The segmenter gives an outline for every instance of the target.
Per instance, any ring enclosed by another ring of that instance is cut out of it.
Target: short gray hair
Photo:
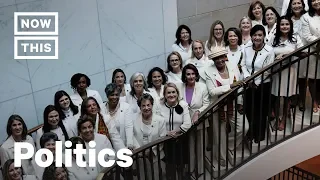
[[[129,93],[133,96],[135,94],[134,87],[134,81],[137,77],[141,76],[143,80],[143,86],[145,87],[143,87],[145,91],[150,91],[146,88],[148,87],[146,79],[143,73],[139,72],[137,72],[133,74],[130,79],[131,92]]]
[[[122,90],[119,86],[114,83],[111,83],[107,85],[105,89],[105,92],[107,97],[111,95],[112,94],[117,90],[119,93],[120,94]]]

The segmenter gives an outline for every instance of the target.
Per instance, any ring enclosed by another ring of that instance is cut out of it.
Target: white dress
[[[281,80],[279,74],[277,73],[273,75],[272,88],[271,93],[276,96],[278,96],[278,92],[280,87],[280,93],[279,96],[288,97],[289,97],[296,94],[297,74],[297,63],[291,65],[291,67],[282,70],[281,75]],[[274,49],[276,57],[280,54],[288,54],[303,46],[303,44],[299,36],[295,36],[297,42],[296,43],[292,43],[287,40],[283,42],[281,42],[279,46],[274,47]],[[282,65],[289,63],[289,60],[283,62]],[[287,90],[288,85],[289,86],[289,90]],[[289,73],[290,71],[290,75],[289,77]],[[280,82],[280,86],[279,85]]]

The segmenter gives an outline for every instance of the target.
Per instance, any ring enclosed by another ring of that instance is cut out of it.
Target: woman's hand
[[[284,54],[279,54],[275,59],[275,60],[279,60],[284,59],[282,58],[286,55]]]
[[[230,86],[231,89],[238,86],[242,86],[246,84],[245,83],[244,81],[237,81],[232,84]]]
[[[167,132],[167,135],[172,137],[175,138],[179,135],[179,132],[175,130],[174,130]]]
[[[237,109],[240,114],[243,114],[243,105],[241,104],[237,104]]]
[[[192,119],[192,124],[196,124],[198,121],[199,116],[200,112],[198,111],[196,111],[193,116]]]

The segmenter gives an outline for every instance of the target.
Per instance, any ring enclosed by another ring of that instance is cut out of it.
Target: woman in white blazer
[[[216,20],[211,26],[210,31],[209,38],[205,43],[205,54],[209,55],[210,54],[211,54],[216,51],[215,50],[225,46],[223,39],[224,33],[225,33],[225,29],[223,24],[222,21],[218,20]]]
[[[192,64],[198,69],[200,77],[199,81],[203,83],[205,83],[205,76],[204,72],[205,68],[211,65],[212,61],[210,61],[205,53],[204,49],[204,45],[202,41],[200,40],[195,40],[192,45],[192,54],[191,59],[190,59],[186,61],[185,65],[190,64]]]
[[[28,135],[27,134],[27,127],[24,121],[21,116],[17,115],[11,115],[8,120],[7,125],[7,133],[8,137],[5,142],[1,145],[0,149],[0,153],[1,165],[4,169],[4,165],[6,161],[10,159],[14,159],[14,143],[17,142],[26,142],[30,144],[35,148],[34,142],[32,137]],[[23,170],[22,174],[27,175],[35,175],[34,160],[34,158],[33,158],[26,160],[22,160],[22,170]]]
[[[85,99],[88,97],[94,97],[98,102],[101,107],[102,107],[103,103],[103,101],[98,91],[89,89],[87,88],[91,86],[91,82],[90,78],[86,75],[81,73],[77,73],[72,76],[70,81],[72,89],[74,90],[74,94],[71,95],[71,99],[75,105],[81,108],[81,105],[84,99]]]
[[[60,141],[64,144],[64,142],[68,140],[71,137],[75,136],[75,135],[70,127],[68,130],[64,125],[64,124],[60,118],[58,111],[55,106],[51,105],[48,105],[45,109],[43,115],[44,120],[43,127],[39,128],[36,133],[36,145],[37,149],[40,149],[40,139],[43,134],[47,132],[54,132],[58,137]]]
[[[249,123],[251,123],[248,135],[248,140],[254,140],[255,144],[265,139],[265,134],[267,118],[269,111],[269,103],[271,103],[269,98],[271,93],[271,88],[269,76],[271,70],[269,70],[264,72],[263,77],[261,75],[257,76],[254,80],[249,83],[249,87],[246,91],[246,102],[252,102],[254,99],[254,103],[250,103],[246,104],[246,115],[248,119]],[[245,79],[247,78],[260,70],[274,62],[275,54],[273,48],[265,43],[264,39],[266,34],[265,29],[262,25],[256,25],[251,30],[250,34],[252,38],[252,45],[249,45],[244,48],[244,58],[241,64],[242,71]],[[262,114],[259,113],[262,108]]]
[[[228,150],[235,150],[238,145],[243,141],[243,138],[248,130],[248,123],[245,116],[242,115],[242,96],[238,96],[237,105],[234,100],[233,100],[223,107],[219,108],[218,112],[214,114],[213,123],[213,135],[215,142],[218,142],[220,137],[221,142],[220,149],[220,162],[222,166],[226,166],[226,145],[225,143],[227,138],[226,136],[228,133]],[[243,85],[239,70],[237,65],[235,65],[229,61],[227,61],[227,49],[221,49],[208,57],[214,61],[214,64],[206,69],[206,83],[209,93],[212,98],[211,101],[214,102],[222,95],[229,91],[234,87]],[[230,132],[226,132],[227,122],[231,127]],[[218,159],[219,154],[216,148],[216,158]],[[236,147],[234,147],[234,141],[236,141]],[[219,136],[219,127],[221,133]],[[233,133],[236,129],[236,134]],[[235,106],[239,106],[236,109]]]
[[[163,117],[158,115],[152,111],[154,101],[153,97],[149,94],[143,94],[138,101],[138,105],[140,108],[141,112],[137,114],[134,122],[134,126],[135,148],[140,147],[157,140],[162,137],[166,136],[167,132],[166,127],[166,122]],[[159,149],[156,145],[152,148],[152,152],[148,151],[146,152],[145,156],[147,157],[148,163],[153,163],[154,172],[153,173],[156,180],[159,179],[160,172],[165,172],[165,166],[162,160],[164,157],[163,146],[159,144]],[[151,178],[151,165],[143,167],[150,167],[146,169],[140,166],[140,171],[142,174],[146,171],[148,172],[149,178]],[[160,168],[158,165],[158,156],[161,160],[160,164]],[[153,156],[148,156],[151,152]],[[160,153],[158,155],[158,148]],[[143,159],[141,159],[142,164],[143,163]],[[162,168],[162,171],[159,169]]]
[[[2,170],[2,174],[4,178],[4,180],[35,180],[37,179],[35,175],[28,175],[24,174],[22,168],[20,167],[15,167],[14,164],[14,160],[12,159],[8,159],[4,164]]]
[[[145,93],[152,94],[150,95],[154,94],[150,92],[148,88],[147,82],[144,75],[140,72],[136,72],[131,76],[130,81],[131,90],[129,94],[127,94],[126,99],[126,101],[130,106],[133,114],[139,113],[140,112],[140,108],[138,107],[137,100]],[[155,105],[154,108],[154,112],[159,113],[159,105]],[[159,104],[157,101],[155,104]]]
[[[192,44],[191,31],[189,27],[185,25],[180,25],[177,30],[176,33],[176,40],[174,44],[172,46],[172,51],[176,51],[177,52],[181,55],[183,63],[191,57],[191,46]]]
[[[251,19],[252,23],[252,27],[255,27],[253,26],[260,24],[258,25],[262,25],[263,13],[265,12],[265,8],[264,4],[260,1],[253,1],[250,5],[248,12],[248,17]]]
[[[199,81],[200,77],[198,70],[195,66],[191,64],[187,64],[182,71],[182,78],[183,84],[178,84],[177,86],[181,95],[182,99],[188,103],[189,109],[189,113],[191,118],[192,124],[197,123],[200,113],[204,111],[210,104],[209,96],[206,85]],[[189,143],[190,143],[191,172],[195,171],[194,165],[196,160],[194,155],[196,151],[195,150],[195,146],[196,146],[195,142],[203,142],[203,126],[199,125],[197,129],[196,133],[190,134],[190,139]],[[202,145],[197,144],[197,158],[201,160],[203,159],[203,152]],[[198,171],[198,176],[204,173],[203,163],[198,163],[198,168],[196,168]],[[208,121],[205,121],[205,128],[209,127]],[[197,138],[197,141],[194,139]]]
[[[279,124],[276,124],[276,128],[281,131],[286,127],[285,124],[289,119],[287,119],[288,115],[290,111],[290,106],[293,96],[296,95],[297,90],[296,89],[298,76],[297,73],[297,68],[298,64],[296,62],[295,64],[291,64],[291,66],[281,71],[280,75],[277,73],[273,75],[272,86],[271,93],[279,100],[275,102],[280,102],[279,98],[283,97],[284,101],[284,105],[280,106],[278,103],[275,109],[277,114],[281,115],[279,119]],[[303,46],[303,44],[299,35],[294,35],[293,30],[293,25],[292,21],[290,17],[282,16],[278,22],[277,30],[274,40],[272,38],[274,51],[276,56],[275,60],[281,60],[285,56],[289,54],[299,48]],[[289,60],[281,64],[284,65],[288,64]],[[279,109],[283,108],[283,110],[279,112]]]
[[[288,12],[291,11],[291,8],[288,8],[292,2],[297,1],[301,1],[299,0],[283,0],[283,3],[281,11],[281,16],[287,15]],[[309,7],[308,4],[308,0],[302,0],[302,1],[305,5],[305,7],[303,9],[306,11],[308,11]],[[291,17],[290,15],[289,17]]]
[[[155,67],[151,69],[148,74],[147,79],[148,88],[150,92],[151,93],[153,98],[155,98],[155,100],[159,102],[162,98],[163,100],[163,94],[164,86],[167,82],[167,77],[162,69],[158,67]]]
[[[120,91],[121,91],[120,87],[115,84],[116,83],[111,83],[106,86],[105,91],[107,99],[107,101],[104,106],[108,120],[109,121],[113,121],[120,136],[124,143],[129,149],[133,150],[133,114],[129,104],[120,100]]]
[[[160,105],[161,107],[161,116],[163,116],[166,122],[167,135],[175,138],[178,135],[186,133],[192,125],[188,105],[185,101],[180,99],[180,94],[178,89],[176,85],[172,83],[165,84],[164,93],[164,99]],[[189,155],[188,149],[189,149],[187,135],[183,135],[179,137],[179,141],[173,139],[167,142],[164,149],[166,158],[166,167],[167,179],[171,179],[175,175],[177,169],[179,176],[184,170],[185,164],[188,163],[188,158],[184,158]]]
[[[55,162],[56,150],[56,141],[60,141],[60,140],[57,135],[53,132],[45,132],[41,137],[39,141],[39,145],[41,149],[48,149],[53,155],[53,159]],[[36,164],[35,167],[36,177],[37,175],[38,180],[42,180],[43,179],[43,175],[45,168],[40,166]],[[42,154],[41,159],[44,163],[47,159],[45,154]],[[62,151],[62,161],[64,161],[64,155]]]
[[[244,17],[240,20],[239,27],[242,37],[242,45],[240,46],[246,46],[246,45],[251,43],[251,39],[250,32],[252,27],[252,23],[250,18],[246,16]]]
[[[181,83],[181,74],[183,65],[183,61],[181,56],[178,52],[174,51],[170,53],[167,58],[167,68],[166,75],[168,79],[168,84],[169,82],[174,83]]]
[[[308,43],[310,43],[314,41],[320,37],[320,2],[318,1],[312,0],[308,0],[309,10],[309,12],[304,14],[301,19],[302,19],[302,38]],[[319,94],[320,88],[320,66],[319,57],[316,57],[316,55],[311,55],[309,58],[309,65],[307,74],[308,80],[309,89],[312,97],[314,101],[313,108],[313,112],[316,113],[320,110],[320,92]],[[312,46],[310,51],[314,51],[316,47]],[[316,69],[318,70],[316,73]]]
[[[230,27],[226,32],[224,39],[226,45],[226,49],[228,52],[227,56],[227,60],[235,66],[237,66],[240,72],[240,79],[243,79],[243,76],[241,68],[241,63],[243,59],[243,48],[241,47],[242,43],[242,36],[240,30],[236,29],[238,28]]]
[[[69,137],[70,138],[74,136],[78,136],[77,127],[77,122],[80,116],[80,112],[78,106],[74,105],[70,98],[69,94],[62,90],[55,92],[54,100],[54,104],[64,125],[67,131],[72,131],[73,133],[74,134]]]
[[[280,17],[278,13],[272,6],[266,8],[263,14],[263,22],[262,20],[265,30],[266,34],[265,38],[265,42],[269,45],[271,46],[272,44],[271,39],[274,38],[276,31],[277,21]]]
[[[113,146],[113,148],[117,151],[125,147],[123,140],[122,140],[120,135],[118,132],[114,121],[110,120],[104,112],[103,114],[101,110],[104,106],[100,107],[100,106],[97,101],[94,97],[89,97],[83,101],[81,109],[81,116],[87,115],[88,116],[95,120],[94,126],[94,132],[100,134],[107,136],[108,138],[111,142]],[[78,132],[79,130],[79,125],[78,127]]]
[[[121,89],[120,99],[121,103],[122,101],[126,102],[126,95],[130,93],[131,89],[130,84],[126,84],[127,80],[126,76],[123,70],[121,69],[116,69],[113,71],[112,78],[112,83],[114,83],[118,85]]]
[[[67,169],[69,173],[69,177],[74,177],[69,179],[72,180],[94,180],[96,179],[98,175],[98,171],[97,167],[89,167],[89,159],[86,159],[86,157],[84,154],[82,157],[86,162],[86,167],[79,167],[76,162],[76,158],[77,158],[75,154],[72,154],[72,163],[71,167],[67,167]],[[77,144],[81,144],[83,149],[87,149],[85,143],[85,141],[80,137],[71,137],[70,140],[72,144],[70,148],[66,148],[72,150],[75,150],[77,148]]]

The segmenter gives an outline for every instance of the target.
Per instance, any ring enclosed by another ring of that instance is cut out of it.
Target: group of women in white
[[[244,80],[273,62],[282,59],[287,55],[305,44],[313,41],[320,37],[320,0],[291,0],[285,1],[281,16],[273,7],[266,7],[259,1],[254,2],[249,6],[248,16],[241,19],[238,27],[232,27],[226,30],[222,22],[218,20],[213,23],[210,29],[209,39],[205,42],[192,39],[190,27],[181,24],[176,31],[176,41],[172,47],[173,51],[167,58],[167,67],[166,71],[158,67],[152,68],[147,76],[139,72],[133,74],[128,81],[125,71],[118,69],[114,70],[111,83],[106,86],[105,90],[106,100],[102,99],[98,91],[90,89],[91,81],[87,75],[79,73],[73,75],[70,81],[75,93],[69,94],[62,90],[55,93],[53,104],[46,107],[43,114],[44,121],[42,127],[37,130],[35,139],[28,135],[25,121],[18,115],[10,116],[7,125],[8,138],[2,145],[0,149],[3,178],[7,180],[35,179],[56,180],[83,180],[96,179],[103,167],[77,167],[76,162],[76,156],[72,159],[74,167],[55,167],[54,163],[45,169],[35,165],[34,158],[23,160],[21,168],[13,166],[14,148],[14,142],[28,142],[34,145],[36,150],[43,148],[49,149],[55,155],[55,141],[64,141],[69,140],[73,143],[70,149],[75,149],[77,144],[82,144],[84,149],[89,149],[89,141],[96,141],[96,152],[105,148],[109,148],[116,151],[123,148],[134,150],[165,136],[176,137],[180,134],[179,141],[171,140],[147,153],[149,162],[162,171],[154,172],[166,174],[167,179],[171,179],[176,175],[176,171],[185,171],[185,164],[190,162],[192,172],[201,175],[204,170],[203,163],[195,163],[195,151],[198,159],[203,159],[203,146],[196,142],[203,142],[203,131],[206,131],[208,143],[206,151],[214,151],[222,166],[226,165],[227,150],[235,150],[243,141],[243,137],[255,143],[265,140],[266,118],[274,116],[278,108],[273,108],[270,115],[269,108],[261,105],[275,103],[269,98],[271,93],[275,99],[280,98],[285,99],[286,107],[290,106],[292,96],[299,94],[299,108],[303,112],[307,81],[311,95],[314,100],[313,111],[319,112],[320,94],[315,92],[320,91],[320,73],[316,74],[315,70],[320,69],[320,65],[314,55],[310,56],[308,64],[303,59],[297,72],[297,65],[292,65],[279,73],[269,76],[270,71],[265,72],[263,77],[259,76],[249,83],[244,100],[242,95],[237,95],[237,99],[232,98],[214,114],[213,121],[204,121],[205,125],[198,126],[195,132],[191,133],[190,138],[184,134],[197,122],[200,114],[212,103],[225,93],[238,86],[241,92]],[[278,130],[283,130],[289,111],[284,107],[279,123],[273,127]],[[121,175],[125,176],[134,174],[128,170]],[[243,101],[250,102],[243,111]],[[219,155],[217,148],[217,142],[221,142]],[[84,155],[84,159],[88,160],[88,156]],[[161,163],[157,163],[159,155]],[[46,161],[46,155],[41,158]]]

